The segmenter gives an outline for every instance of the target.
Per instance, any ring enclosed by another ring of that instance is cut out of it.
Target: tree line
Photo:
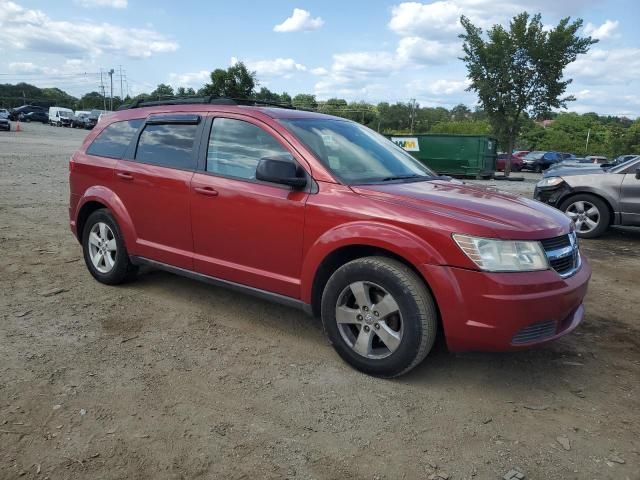
[[[286,92],[276,93],[264,86],[260,87],[255,72],[250,72],[241,61],[226,69],[216,69],[211,73],[210,81],[198,89],[183,87],[174,88],[167,84],[159,84],[153,91],[122,99],[117,96],[113,98],[114,109],[137,100],[159,100],[176,97],[194,97],[208,95],[251,99],[316,111],[349,119],[363,124],[384,134],[469,134],[494,136],[502,140],[501,149],[506,150],[508,145],[500,131],[489,119],[487,113],[480,106],[472,109],[462,103],[451,108],[422,106],[415,101],[391,103],[386,102],[374,103],[333,98],[323,101],[317,100],[315,95],[303,93],[292,96]],[[521,125],[513,144],[514,149],[539,150],[554,150],[574,153],[578,155],[593,154],[613,156],[625,153],[640,153],[640,119],[633,121],[625,117],[603,116],[593,113],[580,114],[548,112],[536,120],[524,111],[519,121]],[[103,109],[105,105],[109,106],[109,99],[94,91],[77,98],[57,88],[40,88],[24,83],[14,85],[0,85],[0,105],[5,108],[31,103],[46,106],[57,105],[79,110]],[[541,119],[552,120],[543,125]],[[585,145],[589,134],[589,146]]]

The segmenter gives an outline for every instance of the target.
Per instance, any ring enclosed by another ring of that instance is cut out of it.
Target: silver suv
[[[640,226],[640,156],[636,156],[613,167],[592,167],[558,168],[546,172],[541,181],[537,184],[534,195],[535,199],[553,206],[561,210],[575,222],[577,235],[584,238],[594,238],[604,233],[610,225]]]

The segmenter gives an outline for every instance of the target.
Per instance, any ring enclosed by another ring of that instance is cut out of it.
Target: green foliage
[[[292,100],[292,105],[297,108],[307,109],[314,110],[318,107],[318,103],[316,99],[315,95],[309,94],[299,94],[294,96]]]
[[[471,83],[469,89],[476,92],[492,126],[494,132],[510,152],[521,128],[526,114],[535,117],[543,116],[554,108],[566,108],[567,103],[574,99],[570,96],[563,96],[571,80],[563,76],[564,68],[576,59],[578,55],[586,53],[591,45],[597,42],[590,37],[581,37],[576,34],[583,24],[580,19],[570,24],[570,18],[563,18],[556,27],[548,30],[543,26],[540,14],[530,16],[526,11],[512,18],[508,31],[500,25],[494,25],[487,33],[488,40],[483,39],[483,31],[464,16],[460,17],[465,32],[459,36],[463,41],[464,60]]]
[[[162,83],[157,86],[155,90],[150,93],[150,97],[160,100],[167,97],[173,97],[175,93],[172,86]]]
[[[291,98],[289,94],[285,92],[278,94],[269,90],[267,87],[262,87],[258,92],[254,94],[252,98],[263,101],[268,102],[279,104],[287,105],[291,105]]]
[[[256,73],[248,70],[243,62],[237,62],[226,70],[220,69],[214,70],[211,74],[211,83],[206,84],[198,93],[201,95],[223,96],[233,98],[250,98],[254,95],[254,90],[257,84]]]
[[[456,121],[442,122],[435,125],[430,131],[432,133],[459,134],[491,135],[492,133],[491,126],[487,120],[464,120],[462,121]]]

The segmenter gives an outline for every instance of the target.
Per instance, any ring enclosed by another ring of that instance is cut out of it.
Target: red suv
[[[583,320],[583,303],[591,270],[580,254],[572,224],[562,213],[539,202],[439,177],[392,142],[353,121],[294,109],[235,104],[227,99],[205,99],[200,103],[169,102],[131,107],[103,118],[70,160],[70,226],[83,247],[86,266],[95,279],[106,284],[117,284],[132,278],[141,264],[268,298],[321,317],[327,334],[340,356],[357,369],[376,376],[393,377],[409,371],[426,357],[441,329],[450,350],[513,350],[552,340],[572,331]]]

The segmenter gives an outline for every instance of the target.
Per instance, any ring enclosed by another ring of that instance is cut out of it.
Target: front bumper
[[[584,311],[582,303],[587,291],[592,269],[582,256],[582,267],[572,276],[564,279],[554,270],[514,273],[491,273],[446,266],[423,265],[422,271],[434,294],[439,308],[448,347],[452,351],[502,351],[517,350],[554,340],[574,330],[582,320]]]
[[[534,192],[534,199],[552,206],[558,208],[562,200],[571,192],[571,188],[566,183],[562,182],[561,184],[550,187],[540,187],[536,186]]]

